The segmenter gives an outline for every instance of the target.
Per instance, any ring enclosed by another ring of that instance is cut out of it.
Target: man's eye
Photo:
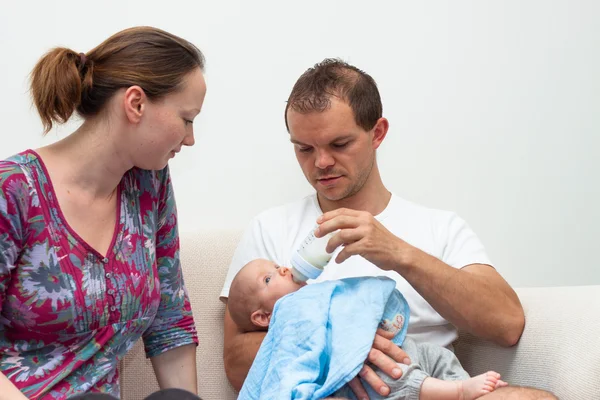
[[[339,148],[337,149],[343,148],[347,146],[349,142],[344,142],[346,143],[337,143],[333,144],[334,149],[335,148]]]
[[[307,153],[311,151],[313,149],[310,147],[299,147],[299,151],[302,153]]]

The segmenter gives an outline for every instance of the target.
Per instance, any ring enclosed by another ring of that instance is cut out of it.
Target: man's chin
[[[342,200],[347,197],[346,192],[337,188],[328,189],[324,190],[321,188],[317,189],[315,188],[319,196],[329,201],[337,201]]]

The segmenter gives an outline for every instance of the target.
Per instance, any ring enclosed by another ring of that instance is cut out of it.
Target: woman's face
[[[202,107],[206,92],[206,84],[201,70],[197,68],[186,76],[182,82],[181,89],[154,102],[145,102],[143,116],[136,130],[132,158],[133,164],[137,167],[150,170],[160,170],[167,166],[168,161],[178,153],[183,146],[192,146],[195,142],[194,138],[193,121],[200,112]]]

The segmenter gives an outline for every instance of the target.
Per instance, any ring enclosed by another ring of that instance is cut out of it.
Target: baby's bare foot
[[[476,376],[461,382],[462,390],[462,395],[461,400],[473,400],[491,392],[500,387],[507,386],[508,384],[500,379],[501,375],[493,371],[489,371],[489,372]]]

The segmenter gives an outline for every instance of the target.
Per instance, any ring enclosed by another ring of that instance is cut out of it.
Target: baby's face
[[[266,311],[271,312],[277,300],[288,294],[296,291],[306,284],[298,283],[293,280],[291,272],[288,268],[279,266],[271,261],[263,260],[255,260],[249,266],[252,270],[250,276],[254,277],[257,286],[255,292],[262,306]]]

